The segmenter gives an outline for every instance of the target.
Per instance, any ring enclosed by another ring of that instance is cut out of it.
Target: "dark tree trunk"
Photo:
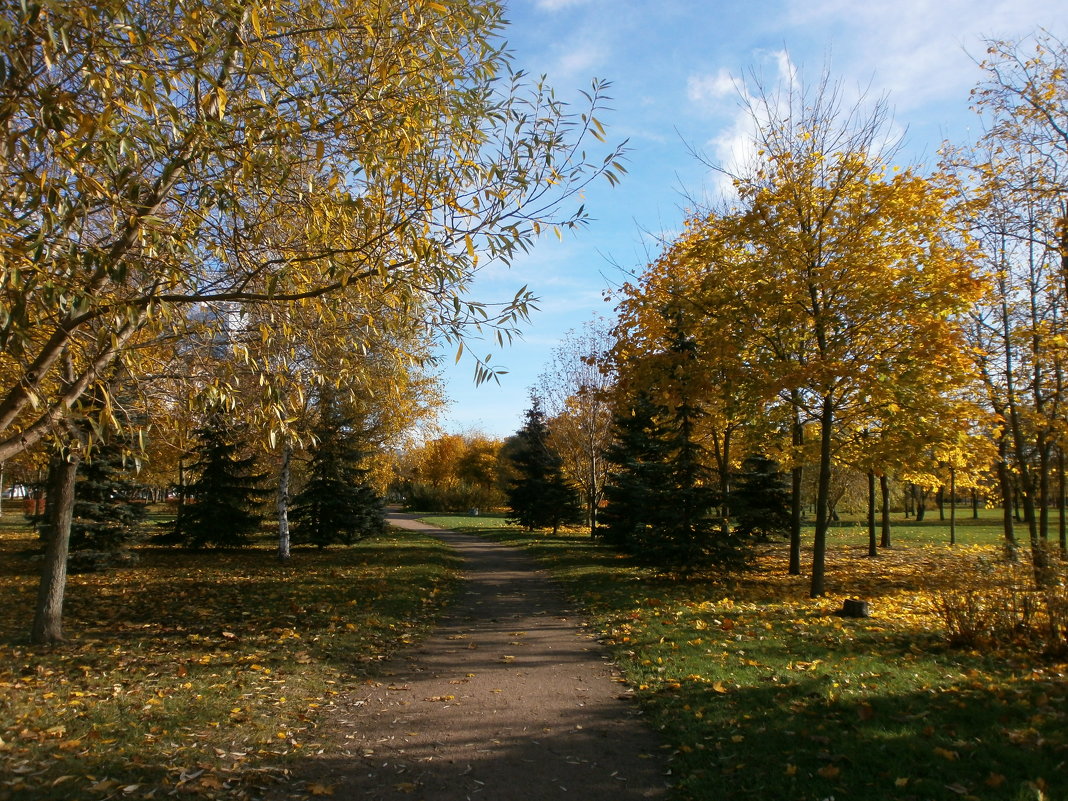
[[[820,454],[813,551],[813,563],[810,590],[810,598],[821,597],[825,592],[825,577],[826,555],[831,475],[831,460],[834,413],[833,399],[829,394],[823,398],[820,420]]]
[[[956,531],[956,516],[955,475],[955,468],[951,467],[950,470],[950,544],[955,545],[956,539],[955,535]]]
[[[1063,449],[1058,448],[1058,534],[1060,555],[1062,559],[1068,557],[1068,520],[1066,520],[1066,497],[1065,454]]]
[[[922,522],[925,518],[927,490],[924,489],[913,483],[913,487],[915,506],[915,518],[916,522]]]
[[[945,498],[945,487],[943,485],[938,488],[936,495],[936,504],[938,509],[940,521],[944,522],[945,518],[945,512],[944,508]]]
[[[1003,533],[1005,548],[1010,557],[1015,558],[1016,547],[1014,509],[1015,493],[1011,476],[1008,465],[1004,458],[999,458],[997,466],[999,485],[1002,497],[1003,523]]]
[[[881,547],[887,548],[891,546],[890,507],[890,493],[888,476],[884,474],[880,476],[880,486],[882,510],[881,509],[882,518]]]
[[[1037,488],[1036,492],[1038,536],[1044,550],[1048,549],[1049,529],[1049,507],[1051,460],[1050,446],[1047,441],[1045,434],[1040,433],[1037,438],[1037,448],[1039,457],[1038,466]]]
[[[974,487],[971,491],[971,496],[972,518],[977,520],[979,517],[979,498],[978,491]]]
[[[64,599],[71,524],[73,514],[75,482],[80,456],[75,452],[65,458],[61,455],[54,455],[50,462],[47,481],[46,522],[45,532],[46,546],[35,615],[31,635],[32,642],[39,644],[51,644],[63,641],[62,612]]]
[[[803,467],[800,463],[802,447],[804,443],[804,428],[800,418],[798,407],[800,402],[798,393],[794,392],[792,396],[794,400],[794,419],[792,427],[792,439],[798,464],[791,469],[791,520],[788,575],[801,575],[801,535],[803,511]]]
[[[876,557],[878,554],[877,546],[876,523],[876,477],[874,471],[868,471],[868,536],[869,542],[868,557]]]
[[[178,476],[179,480],[178,489],[178,503],[179,507],[184,506],[187,500],[187,492],[184,465],[184,460],[179,459],[178,464]]]

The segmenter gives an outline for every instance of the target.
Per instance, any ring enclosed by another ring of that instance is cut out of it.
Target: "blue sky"
[[[728,160],[747,130],[736,85],[754,72],[773,85],[783,69],[792,68],[812,80],[826,68],[845,93],[887,98],[896,128],[905,136],[901,160],[931,166],[943,139],[967,144],[978,137],[977,120],[969,109],[969,93],[979,79],[985,38],[1018,39],[1042,26],[1063,39],[1068,33],[1068,8],[1062,0],[937,0],[753,0],[749,2],[680,0],[510,0],[508,39],[517,66],[534,75],[545,74],[560,96],[571,99],[595,77],[611,80],[612,110],[601,115],[611,142],[629,138],[628,173],[617,188],[599,183],[584,199],[594,221],[578,234],[544,238],[509,270],[488,267],[475,285],[475,297],[487,301],[511,298],[519,287],[527,284],[541,300],[521,340],[494,355],[494,362],[510,371],[499,382],[474,387],[472,365],[464,361],[443,371],[451,403],[439,422],[446,431],[476,430],[503,437],[520,427],[529,392],[564,334],[596,316],[612,317],[612,305],[603,301],[605,291],[625,280],[624,270],[638,272],[656,253],[656,236],[679,230],[692,199],[716,194],[717,178],[690,152],[696,148],[715,161]],[[493,349],[474,345],[481,355]]]

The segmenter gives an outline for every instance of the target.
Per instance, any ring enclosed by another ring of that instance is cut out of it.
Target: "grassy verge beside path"
[[[1068,798],[1068,666],[1015,646],[1002,651],[949,648],[929,602],[942,581],[960,581],[962,559],[995,547],[997,538],[976,526],[974,544],[949,548],[945,529],[928,523],[898,538],[899,546],[869,560],[856,530],[836,530],[828,562],[829,598],[808,600],[806,579],[785,576],[785,551],[773,547],[760,558],[759,570],[730,582],[707,576],[678,581],[598,546],[586,534],[532,535],[504,526],[502,518],[424,517],[431,524],[474,531],[533,551],[585,607],[672,753],[672,773],[678,799],[753,799],[903,801],[954,799],[1062,801]],[[833,614],[846,596],[869,599],[874,613],[871,619],[844,619]]]
[[[411,531],[366,540],[353,547],[295,551],[291,563],[279,565],[270,544],[238,550],[195,553],[163,548],[140,548],[137,567],[70,577],[65,628],[72,641],[55,649],[35,648],[26,642],[36,593],[36,566],[23,555],[36,544],[32,534],[12,516],[0,530],[0,723],[0,799],[69,799],[252,798],[296,757],[328,746],[317,739],[316,721],[338,693],[358,682],[384,656],[421,634],[434,618],[458,574],[456,560],[440,541]]]

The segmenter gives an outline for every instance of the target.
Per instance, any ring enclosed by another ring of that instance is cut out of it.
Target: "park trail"
[[[373,685],[360,686],[341,699],[324,727],[336,747],[298,767],[279,799],[325,794],[340,801],[558,801],[624,801],[628,799],[662,799],[667,796],[663,751],[603,652],[550,578],[523,551],[457,532],[436,529],[402,514],[390,514],[389,522],[396,527],[430,532],[453,547],[464,557],[465,581],[437,629],[427,639],[384,664]]]

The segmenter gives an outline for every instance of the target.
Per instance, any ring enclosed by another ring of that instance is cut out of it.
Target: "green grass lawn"
[[[458,575],[456,559],[438,540],[411,532],[397,533],[323,551],[296,548],[289,564],[278,564],[271,542],[241,550],[194,552],[155,547],[135,548],[141,560],[136,567],[70,577],[64,623],[70,642],[53,650],[30,646],[27,639],[37,589],[36,565],[26,555],[37,543],[18,515],[10,515],[0,527],[0,596],[5,600],[0,629],[0,799],[80,799],[253,798],[284,771],[291,760],[324,747],[316,723],[340,692],[364,679],[382,658],[422,634],[450,595]]]
[[[895,524],[894,547],[876,559],[866,558],[867,528],[842,524],[832,530],[827,579],[828,598],[808,600],[806,578],[785,576],[785,548],[772,546],[762,554],[756,571],[739,577],[707,575],[681,580],[642,566],[591,541],[587,534],[526,534],[494,517],[432,516],[423,519],[436,525],[473,530],[502,542],[529,547],[585,607],[671,754],[675,798],[726,801],[741,799],[924,801],[928,799],[1068,799],[1068,665],[1018,645],[998,649],[962,650],[950,647],[930,602],[941,588],[962,580],[977,554],[995,555],[1001,536],[998,517],[987,511],[979,521],[959,520],[958,547],[948,547],[948,525],[941,525],[935,520]],[[874,617],[848,620],[833,614],[847,596],[871,600]]]

